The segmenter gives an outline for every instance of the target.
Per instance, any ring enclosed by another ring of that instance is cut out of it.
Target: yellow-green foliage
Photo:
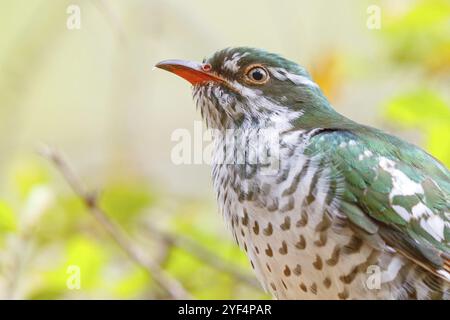
[[[184,118],[195,113],[189,109],[188,88],[164,74],[151,74],[151,65],[163,58],[199,58],[228,45],[250,45],[282,53],[310,68],[307,53],[314,57],[324,54],[325,59],[314,74],[332,100],[345,96],[347,102],[369,82],[341,92],[346,83],[344,66],[355,60],[358,76],[372,79],[373,75],[363,74],[368,66],[374,65],[370,52],[353,50],[360,47],[358,41],[375,43],[388,54],[376,55],[376,66],[389,66],[393,72],[405,72],[406,76],[393,85],[390,97],[379,104],[380,111],[391,125],[422,134],[421,146],[450,166],[450,99],[449,95],[450,45],[450,1],[444,0],[400,1],[406,5],[399,11],[390,11],[388,5],[381,4],[382,30],[366,30],[364,15],[367,3],[355,0],[351,10],[341,10],[341,3],[330,1],[287,1],[281,6],[276,2],[231,2],[224,7],[220,1],[156,1],[8,0],[0,4],[0,264],[0,298],[53,299],[98,298],[150,299],[169,298],[156,284],[152,275],[130,259],[89,212],[51,164],[32,152],[40,142],[53,143],[69,153],[69,157],[89,189],[99,189],[99,204],[144,254],[185,287],[194,298],[209,299],[269,298],[260,289],[217,267],[217,263],[225,264],[255,280],[247,259],[231,238],[217,210],[212,193],[200,192],[184,195],[162,177],[172,177],[182,172],[161,163],[170,163],[170,133],[174,129],[185,125]],[[215,262],[207,261],[187,246],[167,243],[147,228],[148,223],[155,228],[201,248]],[[80,5],[82,12],[82,29],[77,31],[66,29],[66,9],[69,4]],[[71,265],[80,269],[80,289],[71,289],[67,286]],[[356,99],[374,107],[378,91],[369,89],[373,95]],[[189,189],[196,189],[208,181],[193,178]],[[341,24],[341,12],[354,17]],[[322,18],[337,13],[336,20]],[[417,78],[411,80],[406,72],[413,72]],[[390,73],[378,82],[391,79]],[[358,34],[370,37],[362,41]],[[236,18],[230,23],[230,13]],[[165,174],[154,178],[162,170]]]
[[[450,166],[450,105],[437,93],[429,90],[419,89],[418,90],[395,97],[387,103],[386,116],[391,120],[397,122],[405,128],[414,129],[420,128],[425,136],[424,145],[428,151],[447,165]]]
[[[422,72],[424,80],[434,83],[435,89],[431,89],[423,80],[415,89],[395,94],[392,98],[385,103],[385,117],[406,129],[419,129],[424,136],[423,145],[430,153],[449,166],[450,162],[450,97],[448,96],[450,84],[448,77],[450,69],[450,2],[443,0],[433,0],[431,1],[420,1],[400,16],[391,16],[383,33],[384,38],[395,62],[404,62],[413,63],[415,68]],[[442,87],[442,91],[436,89]]]

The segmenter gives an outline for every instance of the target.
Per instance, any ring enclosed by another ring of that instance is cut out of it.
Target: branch
[[[74,192],[82,201],[90,213],[103,227],[116,243],[128,256],[132,260],[150,274],[159,288],[165,291],[172,299],[192,299],[190,295],[177,280],[172,277],[157,264],[143,256],[139,250],[135,247],[127,237],[124,231],[108,217],[104,210],[99,207],[97,194],[86,191],[86,190],[79,179],[60,153],[48,147],[39,150],[40,154],[51,162],[61,174]]]

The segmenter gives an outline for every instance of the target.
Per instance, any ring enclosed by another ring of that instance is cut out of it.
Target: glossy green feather
[[[336,171],[334,174],[343,178],[345,191],[340,197],[341,202],[340,210],[348,217],[349,221],[368,234],[379,232],[384,240],[392,247],[403,251],[409,256],[420,260],[436,269],[443,266],[443,257],[450,255],[449,235],[450,189],[450,173],[440,162],[419,148],[413,145],[369,127],[362,126],[356,127],[352,123],[347,130],[341,125],[337,128],[329,127],[322,132],[313,136],[307,149],[307,153],[314,155],[321,154],[325,149],[329,167]],[[413,182],[421,185],[425,192],[409,195],[397,195],[390,199],[390,195],[394,187],[392,175],[379,166],[380,158],[386,158],[393,162],[398,170]],[[420,203],[427,207],[433,215],[440,217],[446,223],[443,232],[445,238],[440,241],[431,235],[429,231],[423,227],[421,220],[412,216],[412,208]],[[410,219],[405,219],[393,207],[398,205],[410,214]]]

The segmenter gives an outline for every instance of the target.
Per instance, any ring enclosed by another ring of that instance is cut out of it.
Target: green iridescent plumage
[[[449,259],[450,245],[449,215],[450,209],[450,173],[439,161],[417,147],[374,129],[363,126],[355,127],[352,123],[347,130],[340,125],[330,125],[313,137],[307,150],[312,155],[325,152],[329,155],[328,166],[334,170],[337,177],[342,177],[345,182],[345,190],[342,194],[342,209],[351,223],[357,226],[362,236],[377,233],[389,246],[402,252],[409,258],[418,261],[432,271],[445,269],[445,260]],[[422,187],[423,192],[413,192],[421,190],[408,190],[408,186],[404,185],[405,190],[396,190],[400,185],[394,185],[394,179],[403,179]],[[433,234],[433,226],[427,225],[427,219],[432,219],[434,214],[443,224],[442,240],[439,234]],[[413,208],[418,205],[426,209],[421,216],[413,215]],[[380,165],[384,158],[393,168],[387,170]],[[400,209],[404,214],[398,214]],[[395,177],[393,173],[400,176]]]

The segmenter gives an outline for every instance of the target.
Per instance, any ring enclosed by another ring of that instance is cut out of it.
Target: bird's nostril
[[[206,71],[207,72],[211,70],[212,68],[212,66],[210,64],[206,63],[202,65],[203,72],[204,71]]]

